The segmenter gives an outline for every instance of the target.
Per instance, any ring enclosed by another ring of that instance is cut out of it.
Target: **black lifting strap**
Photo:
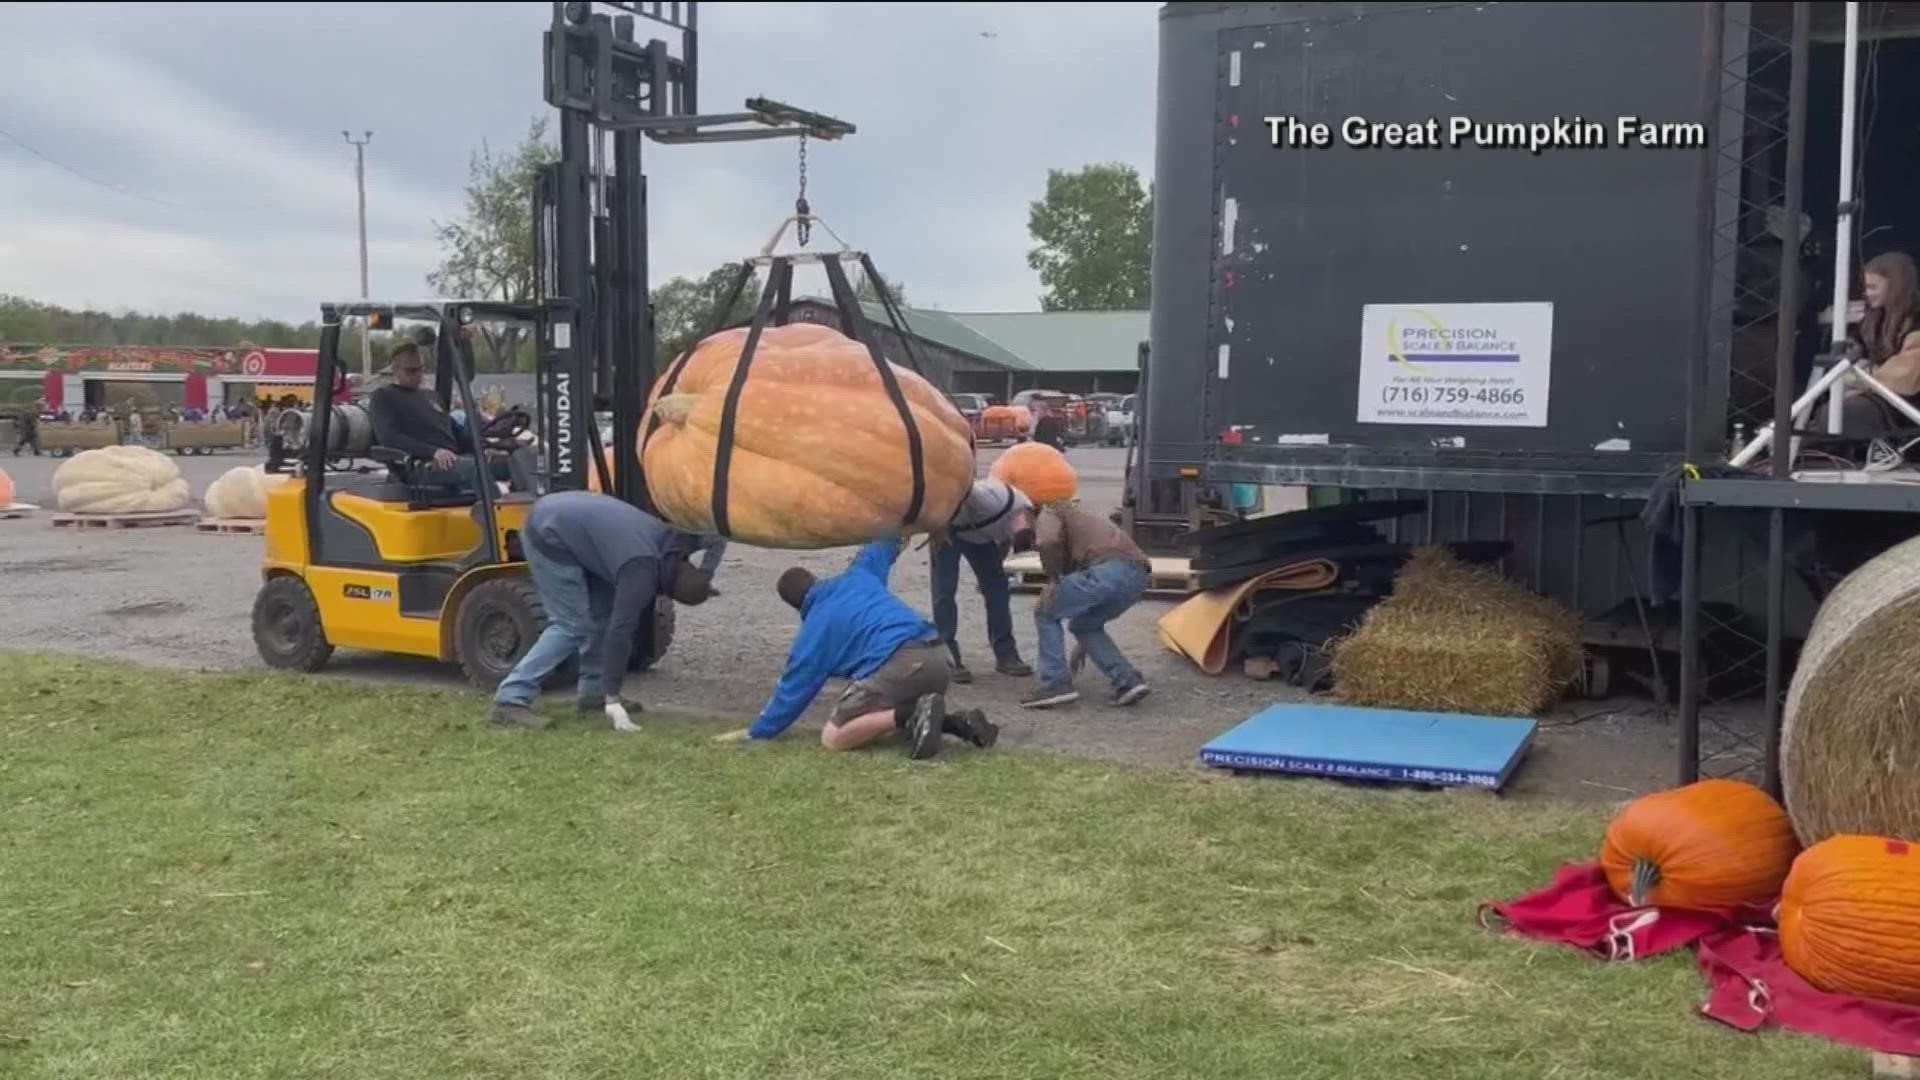
[[[979,521],[962,524],[957,523],[960,512],[965,509],[967,502],[965,497],[950,519],[950,526],[954,532],[968,532],[979,531],[995,524],[1010,514],[1016,501],[1011,485],[1006,485],[1007,495],[1001,506],[991,514]]]
[[[924,450],[921,434],[895,374],[875,341],[872,329],[838,259],[829,256],[824,263],[835,302],[841,313],[847,334],[865,345],[892,402],[905,425],[912,476],[912,493],[909,507],[902,520],[903,525],[910,525],[920,516],[926,492]],[[906,335],[895,330],[911,356],[911,346]],[[870,279],[885,290],[879,279],[870,273]]]
[[[734,446],[738,405],[762,334],[767,325],[777,298],[790,290],[792,270],[791,262],[783,257],[773,260],[769,278],[761,294],[750,330],[737,364],[724,401],[716,447],[712,497],[712,514],[715,531],[722,536],[729,535],[728,496],[731,457]]]
[[[741,264],[737,275],[723,298],[711,315],[706,333],[689,344],[673,362],[667,372],[659,394],[659,400],[673,393],[678,381],[698,344],[723,330],[753,274],[753,263],[749,260]],[[657,414],[650,414],[641,441],[640,456],[643,461],[645,447],[662,422]]]

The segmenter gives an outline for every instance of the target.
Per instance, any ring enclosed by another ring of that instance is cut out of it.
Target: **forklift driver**
[[[414,484],[473,491],[480,475],[473,457],[457,436],[452,421],[434,394],[423,389],[425,363],[418,346],[410,342],[398,346],[391,355],[388,371],[393,380],[370,395],[368,411],[377,444],[404,453],[426,465],[416,466],[412,476]],[[522,446],[501,460],[487,462],[492,480],[510,482],[513,491],[535,493],[533,448]]]

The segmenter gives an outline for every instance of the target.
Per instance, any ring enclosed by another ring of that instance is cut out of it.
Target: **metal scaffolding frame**
[[[1714,76],[1745,87],[1744,135],[1734,155],[1721,150],[1702,165],[1703,249],[1703,286],[1717,275],[1734,280],[1731,305],[1703,304],[1693,385],[1704,385],[1715,362],[1713,335],[1728,328],[1729,427],[1758,420],[1757,405],[1769,406],[1756,437],[1731,452],[1724,433],[1702,432],[1687,439],[1697,461],[1745,466],[1764,448],[1771,463],[1791,462],[1796,455],[1795,425],[1795,344],[1801,275],[1810,57],[1817,4],[1764,5],[1707,3],[1705,44],[1716,60],[1707,66]],[[1727,736],[1760,751],[1759,784],[1777,797],[1781,794],[1780,731],[1787,686],[1788,527],[1789,512],[1920,513],[1920,486],[1796,481],[1790,467],[1773,466],[1765,476],[1709,476],[1696,467],[1681,487],[1681,657],[1676,783],[1685,784],[1716,772],[1705,767],[1725,750],[1702,756],[1702,719]],[[1820,376],[1852,360],[1846,313],[1856,269],[1853,231],[1858,219],[1857,166],[1860,3],[1847,2],[1844,21],[1839,200],[1834,248],[1833,323],[1830,351],[1816,358],[1806,401],[1824,396]],[[1714,617],[1704,599],[1700,556],[1710,529],[1756,513],[1764,513],[1766,544],[1764,564],[1765,630],[1759,641]],[[1701,669],[1703,631],[1743,638],[1752,651],[1735,662],[1761,661],[1764,666],[1764,712],[1759,731],[1747,736],[1704,716],[1713,698]],[[1743,332],[1756,330],[1772,322],[1772,365],[1765,400],[1743,399],[1740,386],[1757,374],[1737,353]],[[1751,253],[1770,228],[1782,253],[1775,272],[1755,280]],[[1787,32],[1756,18],[1756,10],[1790,8]],[[1782,188],[1775,199],[1767,160],[1782,156]],[[1716,263],[1714,239],[1731,235],[1735,255]],[[1777,220],[1754,230],[1777,207]]]

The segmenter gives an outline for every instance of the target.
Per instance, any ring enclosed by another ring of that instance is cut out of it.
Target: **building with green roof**
[[[1148,337],[1149,313],[1145,310],[1032,312],[957,312],[905,307],[900,313],[927,375],[954,393],[986,393],[1001,401],[1024,389],[1046,389],[1072,393],[1133,392],[1138,382],[1138,348]],[[883,353],[894,363],[906,363],[884,308],[875,303],[862,303],[864,316],[878,328]],[[838,325],[838,311],[829,299],[807,296],[794,301],[794,320]]]

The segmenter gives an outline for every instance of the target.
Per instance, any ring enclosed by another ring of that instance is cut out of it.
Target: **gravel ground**
[[[202,669],[261,668],[249,631],[249,611],[258,582],[259,537],[198,533],[189,528],[55,530],[44,513],[0,522],[0,572],[8,584],[0,604],[0,648],[39,649]],[[1304,697],[1289,688],[1232,674],[1210,679],[1158,644],[1154,623],[1172,604],[1147,599],[1111,628],[1116,641],[1150,681],[1155,693],[1133,709],[1112,708],[1098,694],[1098,674],[1088,668],[1079,705],[1046,713],[1020,711],[1015,703],[1030,683],[992,673],[982,614],[970,580],[963,575],[960,635],[977,682],[954,690],[956,703],[984,706],[1003,727],[1002,742],[1141,762],[1193,764],[1200,744],[1271,702]],[[798,618],[772,592],[778,571],[795,562],[829,574],[844,565],[851,552],[793,553],[735,546],[720,571],[721,600],[699,609],[681,609],[675,645],[660,667],[629,686],[648,705],[749,720],[777,679]],[[1614,799],[1666,785],[1673,774],[1674,732],[1645,702],[1580,702],[1550,717],[1507,793]],[[401,678],[462,687],[457,671],[429,663],[342,651],[322,677]],[[1106,509],[1118,504],[1123,466],[1120,450],[1075,449],[1085,503]],[[49,482],[58,458],[0,458],[26,502],[52,507]],[[909,552],[900,559],[893,580],[898,594],[925,612],[931,610],[926,556]],[[258,460],[244,453],[177,459],[197,495],[228,468]],[[1030,596],[1015,594],[1015,626],[1027,661],[1036,661]],[[1743,723],[1730,731],[1711,724],[1702,734],[1710,753],[1743,739]],[[832,698],[831,687],[802,724],[811,730]]]

